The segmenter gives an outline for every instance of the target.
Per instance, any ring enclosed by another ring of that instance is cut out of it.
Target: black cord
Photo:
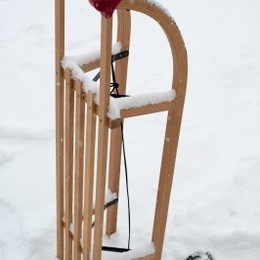
[[[131,231],[131,219],[130,202],[129,187],[128,176],[128,172],[126,156],[125,142],[124,139],[123,123],[121,120],[121,133],[122,145],[123,157],[125,172],[126,191],[127,195],[128,214],[128,250],[130,250]],[[121,94],[120,96],[118,89],[119,85],[116,81],[116,78],[113,63],[111,63],[112,78],[113,82],[110,85],[112,88],[110,95],[116,98],[118,97],[119,98],[123,96]]]
[[[123,158],[125,171],[125,175],[126,189],[127,194],[128,214],[128,244],[127,249],[123,248],[113,247],[108,247],[104,246],[103,245],[102,250],[115,252],[125,252],[130,250],[131,232],[131,221],[130,200],[129,189],[128,174],[125,145],[123,129],[123,124],[121,121],[121,132],[122,144]],[[119,85],[116,81],[116,77],[113,64],[114,61],[127,57],[128,57],[129,53],[128,51],[124,51],[122,52],[112,56],[111,68],[112,74],[112,82],[110,85],[111,89],[110,94],[111,97],[116,98],[129,97],[126,95],[120,95],[118,89]],[[97,81],[100,77],[100,72],[98,72],[98,73],[93,79],[93,81]],[[112,204],[112,202],[104,206],[104,210]],[[93,228],[95,224],[95,220],[92,224],[92,228]],[[117,198],[113,203],[114,204],[118,202]]]
[[[128,250],[130,250],[131,231],[131,219],[130,202],[129,189],[128,174],[126,156],[125,144],[124,137],[123,128],[123,124],[121,121],[121,127],[122,143],[123,157],[124,161],[125,173],[126,189],[127,195],[128,213]]]

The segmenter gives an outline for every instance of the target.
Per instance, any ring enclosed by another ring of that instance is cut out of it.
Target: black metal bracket
[[[123,51],[111,56],[111,61],[112,63],[118,60],[125,58],[129,56],[129,52],[130,51],[127,50]],[[100,70],[95,77],[94,76],[93,81],[98,81],[100,77]]]

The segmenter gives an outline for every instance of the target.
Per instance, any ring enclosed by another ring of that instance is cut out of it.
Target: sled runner
[[[102,259],[102,250],[118,251],[124,253],[130,249],[128,242],[128,248],[110,248],[102,247],[103,232],[110,235],[116,232],[117,224],[117,203],[119,196],[119,183],[121,156],[124,152],[123,127],[124,122],[127,118],[164,111],[168,111],[165,129],[165,134],[155,209],[151,241],[153,248],[147,255],[131,258],[140,260],[161,259],[171,189],[181,122],[185,97],[187,77],[187,58],[185,46],[180,32],[173,19],[158,5],[154,1],[142,0],[111,0],[109,8],[104,3],[110,2],[103,0],[90,0],[91,4],[101,12],[101,49],[99,55],[78,59],[74,57],[67,57],[65,51],[65,23],[64,0],[56,0],[56,147],[57,219],[57,259],[76,260],[82,259],[86,260],[91,259],[98,260]],[[130,97],[126,95],[128,58],[131,54],[130,45],[131,12],[139,12],[157,21],[166,35],[169,42],[173,62],[172,75],[172,84],[168,90],[155,96],[148,93],[141,98],[136,96]],[[117,43],[112,45],[112,25],[113,17],[116,13],[118,22],[117,27]],[[101,70],[92,81],[87,77],[85,73],[97,68]],[[106,221],[104,221],[104,209],[107,209]]]

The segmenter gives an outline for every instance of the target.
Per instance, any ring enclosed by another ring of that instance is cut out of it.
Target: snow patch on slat
[[[120,118],[120,111],[124,109],[137,108],[143,107],[149,105],[154,105],[166,102],[170,102],[174,100],[176,98],[176,94],[175,90],[171,90],[169,91],[159,92],[153,93],[139,94],[139,95],[122,98],[113,98],[110,100],[110,104],[109,109],[107,115],[112,120]]]
[[[95,50],[91,52],[86,54],[74,56],[66,56],[62,59],[61,64],[64,69],[70,69],[72,74],[72,77],[77,80],[81,81],[83,85],[83,90],[86,94],[89,91],[93,93],[93,94],[97,94],[99,89],[99,84],[98,84],[89,78],[86,73],[82,70],[80,66],[97,60],[100,59],[100,50]],[[122,43],[118,42],[112,46],[112,55],[118,54],[121,50],[121,44]]]

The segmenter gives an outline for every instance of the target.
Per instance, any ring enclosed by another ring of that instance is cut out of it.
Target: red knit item
[[[122,0],[89,0],[89,1],[94,8],[100,12],[106,18],[111,18],[113,14],[114,11],[120,2]]]

